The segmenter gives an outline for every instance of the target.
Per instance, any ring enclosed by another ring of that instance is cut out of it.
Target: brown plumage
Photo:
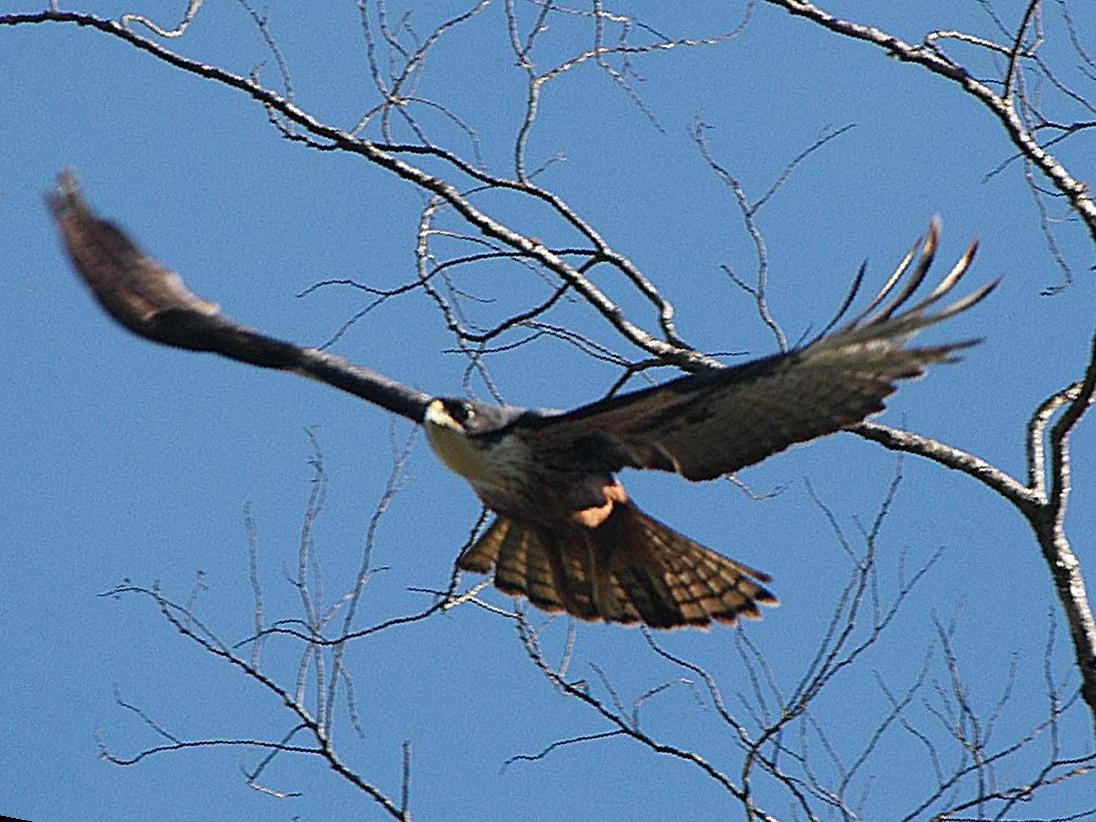
[[[258,366],[291,371],[332,385],[424,425],[429,443],[441,461],[465,478],[497,518],[458,562],[463,569],[483,573],[494,570],[496,587],[548,611],[564,611],[579,618],[668,628],[759,617],[758,604],[775,604],[764,574],[713,552],[641,512],[613,475],[625,467],[671,471],[696,482],[731,473],[796,444],[838,431],[879,411],[899,380],[920,376],[929,364],[952,361],[970,341],[912,348],[913,335],[978,303],[995,287],[993,282],[947,305],[940,305],[968,268],[975,250],[974,244],[926,298],[910,306],[935,254],[938,229],[933,223],[911,273],[916,244],[865,310],[832,334],[836,319],[819,337],[794,350],[733,367],[689,375],[653,387],[604,399],[565,413],[488,405],[452,398],[434,398],[328,353],[268,337],[222,316],[217,306],[192,294],[179,277],[136,248],[120,230],[95,215],[80,196],[75,180],[65,173],[50,204],[75,269],[110,316],[138,335],[173,347],[212,352]],[[862,270],[838,317],[848,309],[862,278]]]
[[[740,616],[759,618],[757,603],[776,604],[777,600],[759,581],[769,581],[766,575],[724,557],[678,533],[641,512],[630,500],[614,503],[607,518],[598,526],[548,527],[498,516],[481,539],[460,558],[460,568],[480,573],[495,572],[494,585],[507,594],[526,597],[533,605],[548,611],[564,611],[585,620],[601,620],[629,624],[640,622],[659,629],[688,625],[705,626],[713,620],[732,623]]]

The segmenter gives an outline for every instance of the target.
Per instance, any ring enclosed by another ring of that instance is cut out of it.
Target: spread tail
[[[575,525],[555,530],[499,515],[474,545],[460,557],[459,568],[486,574],[494,566],[496,587],[507,594],[526,597],[533,605],[548,611],[564,611],[583,620],[631,624],[639,622],[658,628],[674,628],[688,625],[706,627],[713,621],[733,624],[739,616],[759,619],[758,603],[776,605],[776,597],[759,583],[770,580],[765,574],[719,555],[642,513],[632,502],[618,503],[603,524],[593,529]]]

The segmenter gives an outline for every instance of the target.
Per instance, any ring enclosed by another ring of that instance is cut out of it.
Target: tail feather
[[[480,539],[459,559],[460,568],[483,573],[495,567],[495,585],[506,594],[526,597],[537,607],[550,611],[564,610],[579,619],[633,624],[639,621],[656,628],[672,628],[688,625],[705,627],[714,621],[732,624],[740,617],[759,619],[758,603],[776,604],[776,597],[761,584],[769,579],[762,573],[715,553],[651,518],[629,502],[619,503],[601,526],[591,529],[576,525],[558,530],[499,516]]]
[[[655,627],[673,627],[684,624],[703,626],[713,621],[734,623],[738,617],[757,618],[761,615],[756,602],[775,604],[776,598],[758,582],[769,580],[764,574],[720,555],[649,517],[631,505],[606,524],[618,532],[617,542],[628,550],[617,552],[617,559],[628,563],[639,586],[631,589],[638,595],[650,595],[653,584],[658,609],[644,620]]]
[[[668,605],[673,602],[671,589],[664,580],[633,566],[625,566],[617,569],[613,576],[620,589],[619,599],[634,617],[620,622],[635,622],[641,620],[645,624],[655,627],[670,627],[691,622],[687,615]]]
[[[670,534],[672,543],[662,553],[675,600],[687,614],[704,619],[705,615],[717,616],[724,613],[752,618],[761,617],[755,601],[774,603],[773,595],[753,580],[768,581],[767,575],[723,557],[651,520],[651,524]]]
[[[573,609],[566,592],[561,584],[558,564],[547,542],[545,533],[538,527],[512,522],[511,529],[521,531],[525,541],[527,560],[524,579],[514,579],[510,585],[499,585],[496,576],[496,586],[505,592],[517,596],[525,596],[536,606],[550,612]]]
[[[642,621],[646,624],[650,624],[650,618],[656,613],[653,601],[634,594],[635,587],[624,573],[609,576],[612,584],[613,602],[616,608],[615,616],[604,616],[605,621],[631,625]]]
[[[459,557],[459,567],[464,570],[473,571],[477,573],[488,573],[499,557],[500,547],[508,532],[512,521],[504,517],[499,517],[494,520],[480,538]]]
[[[512,527],[512,521],[501,519],[497,521],[504,523],[505,535],[498,547],[497,559],[495,563],[496,586],[504,587],[509,584],[511,587],[523,585],[527,572],[529,535],[523,529]]]

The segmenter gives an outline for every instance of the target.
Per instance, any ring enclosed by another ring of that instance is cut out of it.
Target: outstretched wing
[[[105,311],[119,323],[143,338],[178,348],[210,352],[261,367],[292,371],[331,385],[421,423],[430,397],[374,372],[317,349],[301,347],[260,334],[220,314],[218,306],[191,293],[181,278],[138,249],[118,227],[97,217],[81,196],[76,180],[68,171],[60,174],[58,192],[48,198],[58,229],[75,269]]]
[[[749,466],[796,443],[809,441],[859,422],[884,408],[884,399],[896,390],[896,381],[917,377],[932,363],[955,361],[956,352],[977,342],[972,340],[922,347],[908,346],[915,333],[972,307],[992,291],[995,281],[942,308],[938,303],[951,292],[969,266],[977,247],[975,242],[939,284],[921,302],[905,307],[924,279],[936,249],[938,227],[934,221],[923,244],[917,266],[903,284],[903,278],[915,255],[916,244],[868,307],[844,327],[787,354],[775,355],[735,367],[686,376],[651,388],[610,398],[558,415],[528,414],[515,423],[515,431],[539,453],[551,454],[558,464],[589,470],[612,471],[628,467],[675,471],[690,480],[706,480]]]

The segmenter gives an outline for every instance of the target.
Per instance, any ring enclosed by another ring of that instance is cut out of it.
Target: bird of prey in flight
[[[493,574],[496,587],[548,611],[564,611],[583,620],[644,624],[655,627],[703,626],[759,617],[758,604],[776,604],[765,574],[712,551],[641,512],[613,474],[624,468],[667,470],[692,481],[709,480],[756,463],[795,444],[836,432],[882,410],[897,381],[920,376],[928,364],[950,361],[974,340],[913,348],[914,333],[962,312],[982,300],[997,283],[990,283],[951,303],[941,304],[967,270],[975,250],[974,242],[943,280],[918,302],[909,304],[926,275],[936,247],[937,227],[932,225],[911,272],[916,244],[877,296],[851,321],[791,350],[733,367],[708,370],[562,412],[493,405],[425,394],[326,352],[274,339],[232,321],[187,288],[181,278],[138,249],[119,228],[97,217],[82,197],[72,174],[64,173],[50,203],[61,236],[76,270],[108,315],[145,339],[184,349],[212,352],[256,366],[289,371],[332,385],[424,426],[430,447],[444,464],[466,479],[496,517],[483,534],[458,560],[460,569]],[[838,317],[843,316],[856,291],[855,285]]]

